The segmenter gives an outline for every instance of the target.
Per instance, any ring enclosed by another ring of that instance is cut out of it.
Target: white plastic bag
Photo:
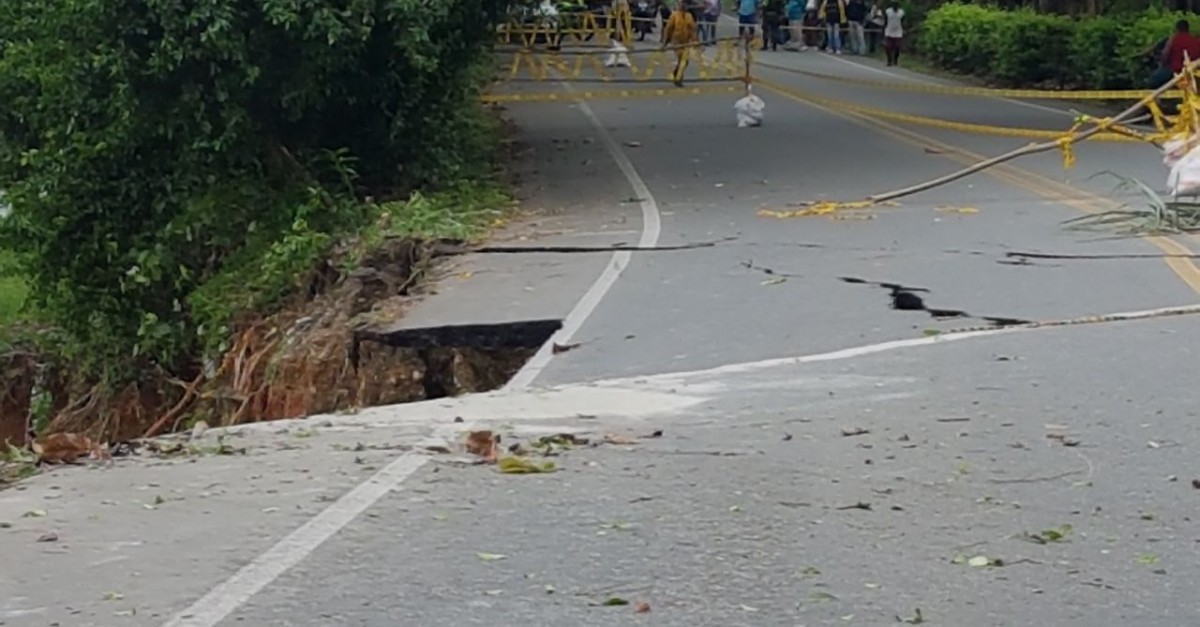
[[[630,67],[631,63],[626,53],[627,49],[624,45],[614,40],[609,54],[604,63],[605,67]]]
[[[765,104],[762,99],[750,92],[748,95],[736,101],[734,107],[739,128],[760,126],[763,120]]]
[[[1170,171],[1167,184],[1174,198],[1185,196],[1200,196],[1200,146],[1194,146],[1175,162]]]
[[[1167,168],[1172,169],[1180,159],[1186,155],[1188,151],[1198,144],[1196,136],[1178,135],[1164,142],[1163,147],[1164,156],[1163,163]]]

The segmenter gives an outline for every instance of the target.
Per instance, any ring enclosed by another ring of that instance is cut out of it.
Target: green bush
[[[354,230],[371,216],[359,200],[367,196],[385,199],[479,175],[491,142],[478,102],[489,31],[485,16],[496,8],[486,0],[212,0],[182,3],[175,0],[73,0],[69,2],[5,0],[0,6],[0,184],[14,211],[0,226],[0,248],[14,251],[38,314],[66,335],[85,372],[128,378],[144,367],[188,368],[206,337],[237,304],[214,305],[213,294],[232,293],[204,286],[241,277],[262,282],[259,296],[273,297],[297,279],[338,233]]]
[[[932,62],[945,69],[982,78],[1006,86],[1040,87],[1057,86],[1079,89],[1123,89],[1144,87],[1149,72],[1141,53],[1154,43],[1172,32],[1175,21],[1187,15],[1151,10],[1136,14],[1076,18],[1035,13],[1029,10],[1006,10],[952,2],[930,11],[922,28],[921,52]]]

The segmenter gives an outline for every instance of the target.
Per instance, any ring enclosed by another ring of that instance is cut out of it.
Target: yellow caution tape
[[[758,60],[756,65],[776,70],[837,82],[867,87],[932,94],[1001,98],[1087,100],[1135,100],[1143,98],[1151,94],[1151,90],[1083,90],[1079,91],[1061,90],[1011,89],[988,88],[961,86],[945,86],[895,81],[887,81],[855,78],[788,67]],[[1164,93],[1163,97],[1180,97],[1180,92],[1173,91]]]
[[[975,134],[1047,140],[1059,140],[1065,136],[1062,130],[1045,130],[998,126],[958,122],[900,113],[878,108],[868,107],[845,101],[822,97],[775,82],[756,78],[756,83],[793,96],[802,101],[843,112],[849,112],[873,118]],[[1153,138],[1141,137],[1131,130],[1125,129],[1118,133],[1115,129],[1096,134],[1089,139],[1097,141],[1116,142],[1135,142],[1146,141]]]
[[[677,97],[716,94],[738,94],[746,92],[744,85],[708,85],[697,87],[687,87],[649,88],[626,90],[584,90],[537,93],[510,93],[500,94],[494,93],[485,95],[480,99],[485,103],[538,102],[569,102],[581,100],[632,99],[662,97]]]

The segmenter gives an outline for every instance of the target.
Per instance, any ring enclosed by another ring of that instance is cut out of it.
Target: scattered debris
[[[96,460],[107,461],[111,460],[111,455],[106,444],[101,444],[84,435],[75,433],[55,433],[38,440],[34,440],[31,445],[31,449],[36,456],[38,464],[73,464],[81,460]]]
[[[57,542],[59,538],[58,534],[53,532],[48,532],[41,535],[37,538],[36,542],[41,543],[48,543]]]
[[[870,503],[860,501],[855,504],[837,507],[836,510],[851,510],[856,509],[860,510],[871,511],[872,507]]]
[[[774,278],[800,278],[802,275],[796,273],[782,272],[775,270],[771,268],[757,265],[751,260],[743,261],[741,265],[746,268],[753,271],[757,271]]]
[[[859,427],[849,429],[842,429],[841,434],[845,437],[850,437],[868,434],[870,433],[870,430]]]
[[[952,564],[967,565],[973,568],[994,567],[1001,567],[1006,564],[1003,560],[996,558],[992,558],[981,555],[969,558],[964,555],[959,555],[952,559]]]
[[[925,620],[921,611],[920,608],[915,608],[914,615],[910,617],[906,618],[897,615],[896,620],[901,623],[908,624],[923,624]]]
[[[467,453],[481,457],[486,463],[491,463],[496,461],[498,453],[498,448],[501,438],[499,434],[494,434],[491,430],[471,431],[467,437],[465,444]]]
[[[21,516],[24,518],[40,518],[45,517],[49,514],[46,510],[42,509],[34,509],[26,512]]]
[[[1064,447],[1075,447],[1080,445],[1081,441],[1075,438],[1070,437],[1065,434],[1059,433],[1051,433],[1046,435],[1047,440],[1048,439],[1059,441]]]
[[[793,440],[793,438],[792,434],[788,433],[784,433],[783,437],[782,438],[783,441],[789,441]]]
[[[637,613],[649,613],[651,609],[650,604],[647,602],[643,601],[638,603],[635,607],[634,612]]]
[[[604,436],[604,442],[608,444],[619,445],[632,445],[637,444],[637,440],[630,437],[618,434],[609,433]]]

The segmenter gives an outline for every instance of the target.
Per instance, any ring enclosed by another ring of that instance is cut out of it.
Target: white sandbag
[[[604,63],[605,67],[630,67],[631,63],[626,53],[627,49],[624,45],[614,40],[611,47],[611,51]]]
[[[762,99],[750,92],[748,95],[735,102],[734,106],[736,114],[737,123],[739,128],[760,126],[763,120],[765,104]]]
[[[1182,157],[1178,159],[1171,169],[1167,183],[1173,197],[1177,198],[1183,196],[1200,196],[1200,146],[1196,146],[1187,151]]]

